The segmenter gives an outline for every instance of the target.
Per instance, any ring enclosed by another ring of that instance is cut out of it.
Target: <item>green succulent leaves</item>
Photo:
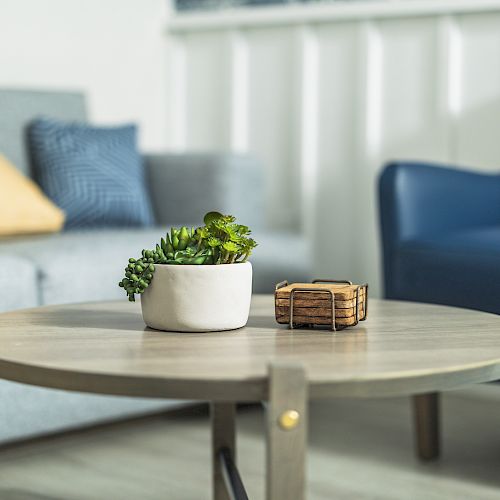
[[[135,294],[142,294],[151,283],[156,264],[189,265],[204,265],[233,264],[246,261],[257,244],[250,236],[251,232],[249,227],[235,223],[235,217],[213,211],[207,213],[204,218],[204,226],[196,228],[172,228],[153,250],[142,250],[142,255],[139,259],[130,258],[125,271],[125,276],[118,284],[124,289],[130,301],[135,301]]]
[[[223,219],[224,217],[221,213],[214,211],[210,212],[208,212],[204,217],[204,222],[205,226],[209,226],[214,222],[219,219]]]

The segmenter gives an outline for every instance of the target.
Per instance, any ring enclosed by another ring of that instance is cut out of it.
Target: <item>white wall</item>
[[[165,24],[167,16],[167,0],[0,0],[0,87],[52,88],[84,90],[88,95],[90,116],[97,123],[110,123],[130,121],[138,122],[141,128],[141,146],[147,151],[164,149],[166,142],[166,112]]]
[[[500,170],[500,0],[403,0],[380,2],[307,5],[193,15],[179,15],[169,23],[173,51],[169,58],[172,76],[170,95],[176,106],[169,106],[172,147],[183,149],[224,149],[252,151],[263,160],[267,175],[269,225],[275,228],[301,228],[314,239],[316,275],[320,277],[345,278],[369,282],[375,295],[380,292],[380,265],[376,181],[382,165],[390,159],[418,159],[454,163],[478,169]]]

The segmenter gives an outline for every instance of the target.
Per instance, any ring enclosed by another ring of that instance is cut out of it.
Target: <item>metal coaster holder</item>
[[[293,287],[290,292],[290,299],[289,314],[290,318],[289,323],[289,328],[293,329],[298,326],[306,326],[313,327],[313,324],[294,324],[293,318],[294,316],[294,297],[296,292],[323,293],[330,295],[332,314],[332,321],[331,330],[335,332],[343,329],[347,327],[347,325],[340,325],[338,328],[335,322],[336,318],[335,297],[333,290],[327,289],[313,289],[301,287]],[[354,324],[349,326],[356,326],[359,322],[359,301],[360,289],[365,288],[365,294],[364,315],[361,321],[365,321],[367,317],[368,307],[368,284],[366,283],[357,287],[355,301],[355,312],[356,320]],[[313,279],[312,284],[321,283],[331,283],[352,285],[352,281],[346,280],[320,279]],[[275,291],[289,285],[288,281],[284,280],[276,285]]]

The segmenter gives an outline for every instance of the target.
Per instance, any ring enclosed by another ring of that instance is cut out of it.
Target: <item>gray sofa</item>
[[[171,225],[197,224],[207,210],[217,210],[235,215],[252,227],[259,245],[251,259],[254,267],[254,293],[271,292],[275,283],[284,279],[298,281],[310,278],[311,259],[308,247],[299,235],[265,231],[265,219],[261,170],[257,162],[250,157],[227,154],[193,154],[179,155],[145,155],[149,186],[158,226],[154,228],[92,230],[63,232],[59,234],[0,239],[0,311],[4,311],[60,303],[125,299],[122,291],[117,285],[127,259],[142,249],[152,247]],[[172,401],[157,401],[87,395],[31,387],[0,380],[0,443],[115,418],[160,410],[177,403]],[[27,175],[31,175],[30,161],[25,139],[27,123],[36,116],[43,115],[69,120],[85,121],[85,98],[81,93],[8,90],[0,90],[0,151]],[[100,281],[88,283],[90,266],[94,271],[98,266]]]

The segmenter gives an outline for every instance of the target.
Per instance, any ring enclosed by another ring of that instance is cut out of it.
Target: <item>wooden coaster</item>
[[[290,324],[290,297],[293,290],[293,325],[331,325],[333,329],[356,325],[360,321],[366,319],[368,286],[342,283],[294,283],[277,288],[275,292],[275,311],[276,321],[281,324]],[[332,315],[332,291],[334,296],[335,316],[335,328],[333,328]],[[358,315],[356,315],[356,303],[358,310]]]

